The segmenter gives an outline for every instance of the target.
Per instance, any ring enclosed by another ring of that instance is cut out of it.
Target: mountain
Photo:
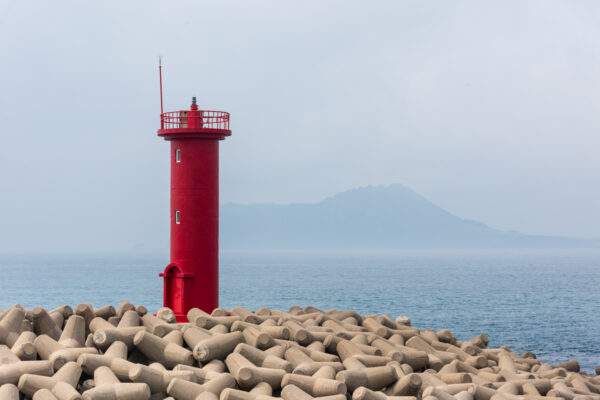
[[[446,248],[596,247],[599,242],[594,240],[560,237],[526,235],[513,231],[507,232],[491,228],[483,223],[459,218],[437,206],[403,185],[396,184],[389,186],[368,186],[346,191],[312,204],[226,204],[221,207],[220,217],[221,247],[225,249],[258,249],[265,250],[288,249],[346,249]]]

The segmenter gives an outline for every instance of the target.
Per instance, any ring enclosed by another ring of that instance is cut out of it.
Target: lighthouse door
[[[185,278],[179,267],[171,263],[160,276],[164,278],[164,305],[172,309],[175,314],[185,314],[184,305],[184,296],[185,292],[184,283]]]

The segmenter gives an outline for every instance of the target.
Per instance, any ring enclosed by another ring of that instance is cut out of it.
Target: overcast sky
[[[165,106],[168,111],[187,108],[194,94],[202,108],[231,111],[233,136],[221,143],[221,201],[241,203],[270,202],[315,202],[343,190],[364,185],[402,183],[456,215],[480,221],[498,229],[600,238],[600,3],[596,1],[306,1],[51,1],[0,0],[0,252],[106,252],[139,251],[165,254],[168,249],[169,145],[156,136],[160,112],[156,55],[163,54]]]

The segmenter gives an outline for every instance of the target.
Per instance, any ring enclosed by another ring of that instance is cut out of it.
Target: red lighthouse
[[[219,183],[219,142],[232,134],[229,125],[229,113],[218,111],[203,111],[199,110],[194,96],[190,110],[162,113],[162,82],[161,85],[161,128],[157,134],[170,142],[171,175],[170,206],[171,211],[170,242],[170,263],[160,276],[164,277],[164,307],[170,307],[175,313],[178,321],[185,321],[189,308],[197,307],[209,313],[218,306],[218,290],[219,278],[218,271]]]

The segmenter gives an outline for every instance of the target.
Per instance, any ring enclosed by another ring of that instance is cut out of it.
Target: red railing
[[[220,111],[213,111],[200,110],[196,111],[184,111],[166,112],[161,115],[161,129],[199,128],[229,130],[229,125],[230,117],[229,113]]]

